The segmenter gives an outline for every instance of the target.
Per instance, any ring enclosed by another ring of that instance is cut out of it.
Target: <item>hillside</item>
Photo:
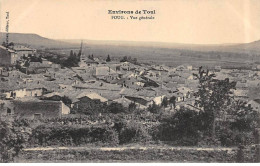
[[[165,48],[170,49],[187,50],[191,51],[208,52],[226,52],[237,53],[256,54],[260,54],[260,40],[250,43],[232,44],[213,44],[209,45],[197,44],[190,44],[174,43],[154,42],[146,42],[126,41],[107,41],[87,40],[82,40],[89,45],[93,45],[120,46],[141,47]],[[81,40],[59,40],[65,42],[72,43],[76,43],[80,44]]]
[[[191,44],[172,43],[156,42],[144,42],[122,41],[108,41],[88,40],[84,40],[85,45],[91,45],[100,46],[98,45],[107,46],[116,46],[139,47],[146,47],[161,48],[174,49],[194,51],[207,52],[226,52],[239,53],[256,54],[260,54],[260,40],[255,42],[239,44],[231,44],[213,45]],[[36,34],[11,33],[9,35],[9,42],[11,42],[30,45],[35,48],[78,48],[81,41],[76,39],[70,40],[55,40],[46,38]],[[0,33],[0,42],[2,43],[5,39],[6,34],[1,32]]]
[[[76,45],[62,41],[53,40],[51,39],[45,38],[36,34],[32,34],[14,33],[10,33],[9,36],[9,42],[12,42],[21,44],[25,44],[35,48],[66,48],[76,46]],[[4,40],[5,42],[6,37],[6,33],[4,33],[0,32],[0,39],[1,45]]]

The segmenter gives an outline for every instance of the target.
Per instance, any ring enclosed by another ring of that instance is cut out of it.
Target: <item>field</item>
[[[218,52],[199,52],[183,50],[170,48],[148,47],[129,46],[99,45],[89,45],[85,44],[87,45],[83,50],[84,56],[92,55],[92,54],[96,57],[106,58],[108,53],[112,59],[120,59],[125,56],[131,56],[132,58],[136,58],[140,62],[154,64],[164,64],[168,66],[172,66],[175,67],[184,64],[190,64],[196,67],[203,66],[207,66],[212,67],[217,65],[221,65],[223,67],[235,66],[236,67],[245,67],[249,65],[244,62],[248,62],[250,58],[246,55],[230,53]],[[53,50],[49,50],[62,54],[70,55],[69,54],[71,50],[78,52],[79,49],[55,49]]]

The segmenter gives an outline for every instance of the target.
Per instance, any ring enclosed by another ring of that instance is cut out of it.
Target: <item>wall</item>
[[[58,101],[28,101],[24,102],[20,101],[13,101],[14,107],[14,116],[16,116],[18,118],[34,119],[34,114],[41,114],[41,116],[43,119],[48,118],[54,118],[61,117],[62,111],[62,102]]]
[[[3,65],[11,65],[12,63],[11,57],[11,53],[4,49],[0,48],[0,64]]]

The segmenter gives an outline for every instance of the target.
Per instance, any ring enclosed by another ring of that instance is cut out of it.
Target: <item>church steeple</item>
[[[83,40],[81,40],[81,44],[79,52],[79,56],[78,54],[79,58],[80,60],[82,57],[82,53],[83,49],[82,51],[83,47]]]

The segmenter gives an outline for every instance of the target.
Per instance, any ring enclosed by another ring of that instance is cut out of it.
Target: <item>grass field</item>
[[[232,54],[228,53],[204,52],[196,52],[184,50],[175,49],[171,48],[146,47],[128,46],[123,46],[89,45],[86,47],[84,47],[83,53],[87,56],[92,54],[96,57],[106,58],[108,53],[112,59],[120,59],[125,56],[130,56],[133,58],[137,58],[139,62],[144,62],[154,64],[163,64],[175,67],[182,64],[190,64],[196,67],[203,66],[214,66],[219,65],[224,66],[235,66],[240,67],[249,65],[245,63],[249,58],[245,55],[241,57],[241,55]],[[69,55],[71,49],[56,49],[54,50],[50,50],[60,53]],[[78,49],[73,49],[73,51],[78,52]],[[216,58],[220,55],[221,59]],[[185,54],[185,56],[182,55]]]

